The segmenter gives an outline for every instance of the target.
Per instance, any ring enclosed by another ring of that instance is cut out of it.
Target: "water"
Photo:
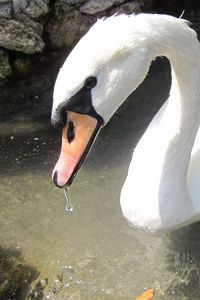
[[[53,130],[49,124],[50,101],[51,91],[49,87],[42,91],[40,95],[33,91],[30,97],[31,109],[26,105],[21,110],[17,107],[10,118],[9,109],[1,119],[0,129],[1,141],[0,167],[1,171],[0,199],[1,203],[0,218],[0,243],[2,247],[15,249],[20,252],[27,264],[34,266],[40,273],[37,279],[32,283],[32,287],[40,285],[44,299],[56,300],[71,299],[134,299],[146,289],[151,288],[155,290],[155,299],[200,299],[200,279],[199,275],[200,261],[200,223],[195,224],[168,235],[154,236],[129,228],[121,213],[119,202],[120,191],[126,175],[133,148],[159,105],[161,96],[165,98],[167,94],[168,74],[158,65],[154,69],[147,81],[123,106],[100,134],[86,162],[70,188],[70,196],[73,201],[74,212],[66,214],[63,190],[54,187],[51,181],[51,172],[58,156],[61,138],[61,133]],[[11,91],[14,98],[18,101],[20,95]],[[37,94],[37,101],[33,100]]]

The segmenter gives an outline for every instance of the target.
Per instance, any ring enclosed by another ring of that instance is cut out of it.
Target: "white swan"
[[[145,78],[152,60],[158,56],[166,56],[171,63],[172,83],[169,98],[151,122],[135,149],[133,155],[126,180],[121,193],[121,206],[123,214],[131,225],[145,230],[156,231],[170,230],[200,220],[200,134],[198,130],[200,120],[200,46],[195,33],[188,25],[186,21],[171,16],[151,14],[130,15],[132,16],[121,15],[98,21],[79,42],[68,57],[60,71],[55,84],[52,114],[52,122],[63,127],[63,140],[61,154],[53,172],[53,181],[60,187],[70,185],[95,137],[100,127],[107,122],[121,104],[127,97]]]

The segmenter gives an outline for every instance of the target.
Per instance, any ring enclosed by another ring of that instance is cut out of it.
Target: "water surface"
[[[59,153],[61,133],[52,129],[49,123],[51,106],[52,84],[44,86],[44,90],[33,89],[31,93],[27,95],[23,86],[17,93],[12,93],[12,104],[15,103],[16,109],[12,109],[11,105],[5,104],[1,117],[0,131],[1,143],[0,163],[1,169],[0,202],[1,200],[0,223],[1,228],[0,243],[5,248],[13,248],[19,250],[27,263],[37,268],[40,274],[32,286],[41,281],[44,286],[43,293],[45,299],[57,300],[70,299],[134,299],[146,289],[152,288],[156,291],[154,299],[200,299],[199,269],[200,265],[200,227],[199,223],[190,226],[168,235],[154,236],[129,228],[121,213],[119,202],[120,191],[124,181],[133,149],[155,112],[167,96],[169,84],[169,69],[161,63],[155,65],[149,77],[145,82],[118,111],[110,122],[101,132],[87,160],[70,189],[74,210],[73,214],[66,214],[63,190],[54,187],[51,181],[51,172]],[[20,105],[16,104],[19,98],[22,102],[24,94],[28,98],[27,102]]]

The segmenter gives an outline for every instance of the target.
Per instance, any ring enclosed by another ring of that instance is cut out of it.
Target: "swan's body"
[[[194,31],[188,27],[187,23],[183,20],[163,15],[148,15],[142,14],[135,16],[116,16],[96,23],[76,46],[66,61],[58,76],[54,94],[54,102],[52,116],[54,121],[57,117],[58,108],[62,107],[62,103],[66,103],[67,108],[68,99],[75,95],[82,87],[86,78],[91,75],[97,77],[97,84],[91,90],[91,104],[97,114],[107,123],[116,110],[127,97],[144,79],[148,71],[151,61],[158,56],[165,56],[170,60],[172,71],[172,84],[169,98],[151,122],[135,149],[133,155],[126,180],[123,187],[120,200],[123,213],[131,225],[142,229],[154,231],[162,230],[168,230],[185,225],[200,219],[200,164],[200,134],[198,130],[200,122],[200,45]]]

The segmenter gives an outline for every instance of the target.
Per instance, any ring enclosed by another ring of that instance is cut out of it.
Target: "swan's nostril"
[[[67,133],[67,138],[69,143],[71,143],[73,140],[75,136],[75,134],[74,125],[72,121],[71,120],[68,122]]]

